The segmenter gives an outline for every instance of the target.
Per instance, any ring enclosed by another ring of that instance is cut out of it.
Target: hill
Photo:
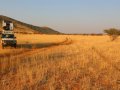
[[[13,22],[14,24],[14,29],[16,33],[34,33],[47,34],[60,34],[60,32],[54,30],[48,27],[42,27],[36,26],[22,22],[11,18],[6,16],[0,15],[0,30],[2,30],[2,20],[9,20]]]

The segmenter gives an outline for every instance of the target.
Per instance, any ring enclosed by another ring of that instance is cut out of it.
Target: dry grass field
[[[71,35],[41,35],[33,34],[27,35],[23,34],[17,34],[18,46],[16,49],[8,47],[5,49],[0,49],[0,90],[120,90],[120,38],[119,38],[115,41],[110,41],[108,36],[93,36]]]

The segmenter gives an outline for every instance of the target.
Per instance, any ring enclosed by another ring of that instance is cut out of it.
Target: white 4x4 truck
[[[3,27],[4,31],[3,29],[1,37],[2,48],[6,47],[7,46],[15,47],[15,49],[17,45],[17,41],[16,38],[14,34],[13,27],[13,23],[9,21],[3,21]]]

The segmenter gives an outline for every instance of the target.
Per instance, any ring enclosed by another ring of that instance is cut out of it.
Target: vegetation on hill
[[[14,23],[15,31],[15,32],[20,33],[35,33],[48,34],[60,34],[60,32],[54,30],[48,27],[42,27],[36,26],[29,24],[27,24],[23,22],[16,20],[6,16],[0,15],[0,28],[1,26],[2,20],[9,20],[13,22]]]

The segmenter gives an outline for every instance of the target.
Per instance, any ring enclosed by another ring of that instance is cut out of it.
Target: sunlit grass
[[[8,48],[3,50],[2,48],[0,54],[1,55],[0,62],[0,86],[2,90],[56,90],[107,90],[119,90],[120,88],[118,83],[117,82],[120,78],[120,56],[119,58],[120,52],[120,39],[117,40],[113,42],[110,41],[108,36],[90,36],[68,35],[24,35],[20,34],[22,35],[17,35],[18,44],[22,44],[16,49],[12,49]],[[68,44],[67,43],[68,41],[73,42]],[[6,56],[3,55],[6,54]],[[61,43],[63,42],[64,44]],[[37,44],[38,46],[35,45]],[[31,46],[34,45],[36,46]]]

